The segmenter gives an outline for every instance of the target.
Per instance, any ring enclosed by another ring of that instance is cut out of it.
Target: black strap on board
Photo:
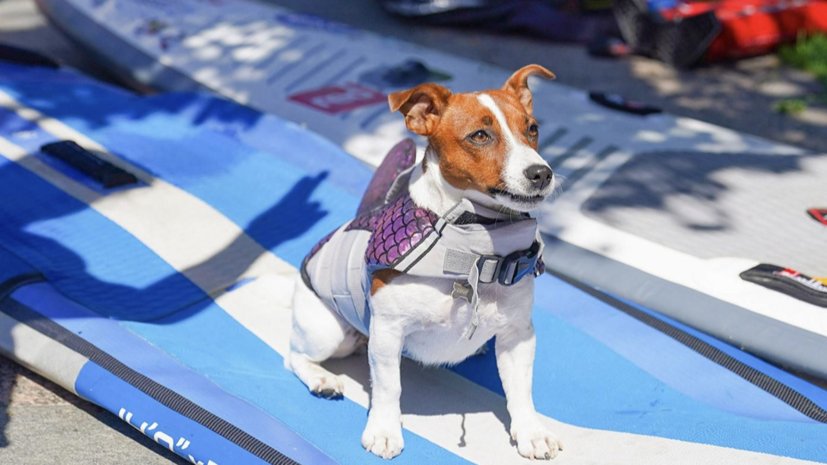
[[[58,142],[50,143],[42,146],[41,151],[58,159],[68,164],[79,171],[102,184],[104,188],[112,188],[132,184],[136,184],[138,180],[136,176],[104,160],[97,155],[85,149],[73,141],[66,140]]]

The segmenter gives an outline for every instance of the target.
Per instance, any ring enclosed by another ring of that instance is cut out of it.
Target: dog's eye
[[[486,131],[480,130],[469,136],[469,138],[472,142],[476,144],[483,144],[487,143],[490,139],[489,135]]]
[[[539,130],[538,125],[536,124],[531,124],[529,127],[528,132],[528,136],[532,138],[536,138],[538,136]]]

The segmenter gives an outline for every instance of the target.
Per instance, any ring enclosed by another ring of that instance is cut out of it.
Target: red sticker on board
[[[289,100],[295,101],[327,113],[334,114],[352,110],[357,108],[382,102],[387,102],[387,96],[375,90],[353,83],[332,86],[300,93],[289,96]]]
[[[827,227],[827,209],[814,208],[808,210],[807,213],[814,219]]]

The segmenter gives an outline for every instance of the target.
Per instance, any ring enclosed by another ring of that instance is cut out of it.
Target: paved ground
[[[777,99],[804,96],[824,92],[808,74],[785,68],[772,56],[742,61],[735,64],[711,66],[688,72],[678,72],[657,62],[643,58],[616,60],[590,58],[582,47],[556,44],[515,36],[505,36],[435,28],[417,28],[384,15],[375,0],[349,0],[345,2],[318,0],[277,0],[281,4],[463,56],[511,68],[534,62],[542,64],[555,71],[560,82],[585,89],[617,92],[629,98],[658,105],[672,113],[696,118],[742,131],[827,152],[827,108],[816,106],[795,117],[781,116],[771,109]],[[0,464],[106,464],[123,462],[146,464],[185,463],[102,409],[80,400],[37,375],[0,356]],[[78,50],[45,22],[30,0],[0,0],[0,41],[40,50],[66,64],[107,80],[106,71]]]
[[[187,463],[100,407],[81,400],[60,387],[5,358],[0,357],[0,465],[108,465],[118,463],[128,463],[145,465],[182,464]]]

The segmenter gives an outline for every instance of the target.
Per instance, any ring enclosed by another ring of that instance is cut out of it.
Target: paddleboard
[[[551,269],[642,304],[783,365],[827,379],[827,286],[816,278],[827,275],[827,228],[808,212],[825,210],[827,158],[690,119],[649,112],[616,96],[594,95],[552,83],[532,82],[536,115],[541,122],[540,152],[563,181],[563,193],[543,206],[538,214],[547,242],[546,261]],[[53,22],[131,81],[167,90],[210,90],[250,107],[294,121],[326,137],[362,161],[375,167],[389,148],[408,135],[401,117],[387,111],[387,93],[426,82],[437,82],[458,92],[500,87],[513,70],[506,70],[430,50],[269,4],[242,0],[160,2],[147,0],[37,0]]]
[[[356,356],[326,364],[345,381],[345,398],[339,402],[316,398],[282,364],[289,342],[292,286],[305,253],[324,235],[352,217],[372,172],[333,144],[298,126],[228,101],[200,94],[184,93],[139,97],[68,71],[0,64],[0,194],[5,200],[0,207],[0,347],[5,354],[104,408],[191,463],[352,464],[385,463],[362,449],[359,439],[369,404],[369,375],[366,357]],[[742,351],[640,305],[600,291],[568,277],[547,274],[538,278],[534,323],[538,336],[533,395],[543,421],[562,438],[566,447],[557,463],[588,464],[786,464],[827,462],[827,392]],[[393,463],[482,464],[525,463],[509,440],[507,412],[491,350],[452,368],[424,368],[406,360],[402,369],[405,450]]]

